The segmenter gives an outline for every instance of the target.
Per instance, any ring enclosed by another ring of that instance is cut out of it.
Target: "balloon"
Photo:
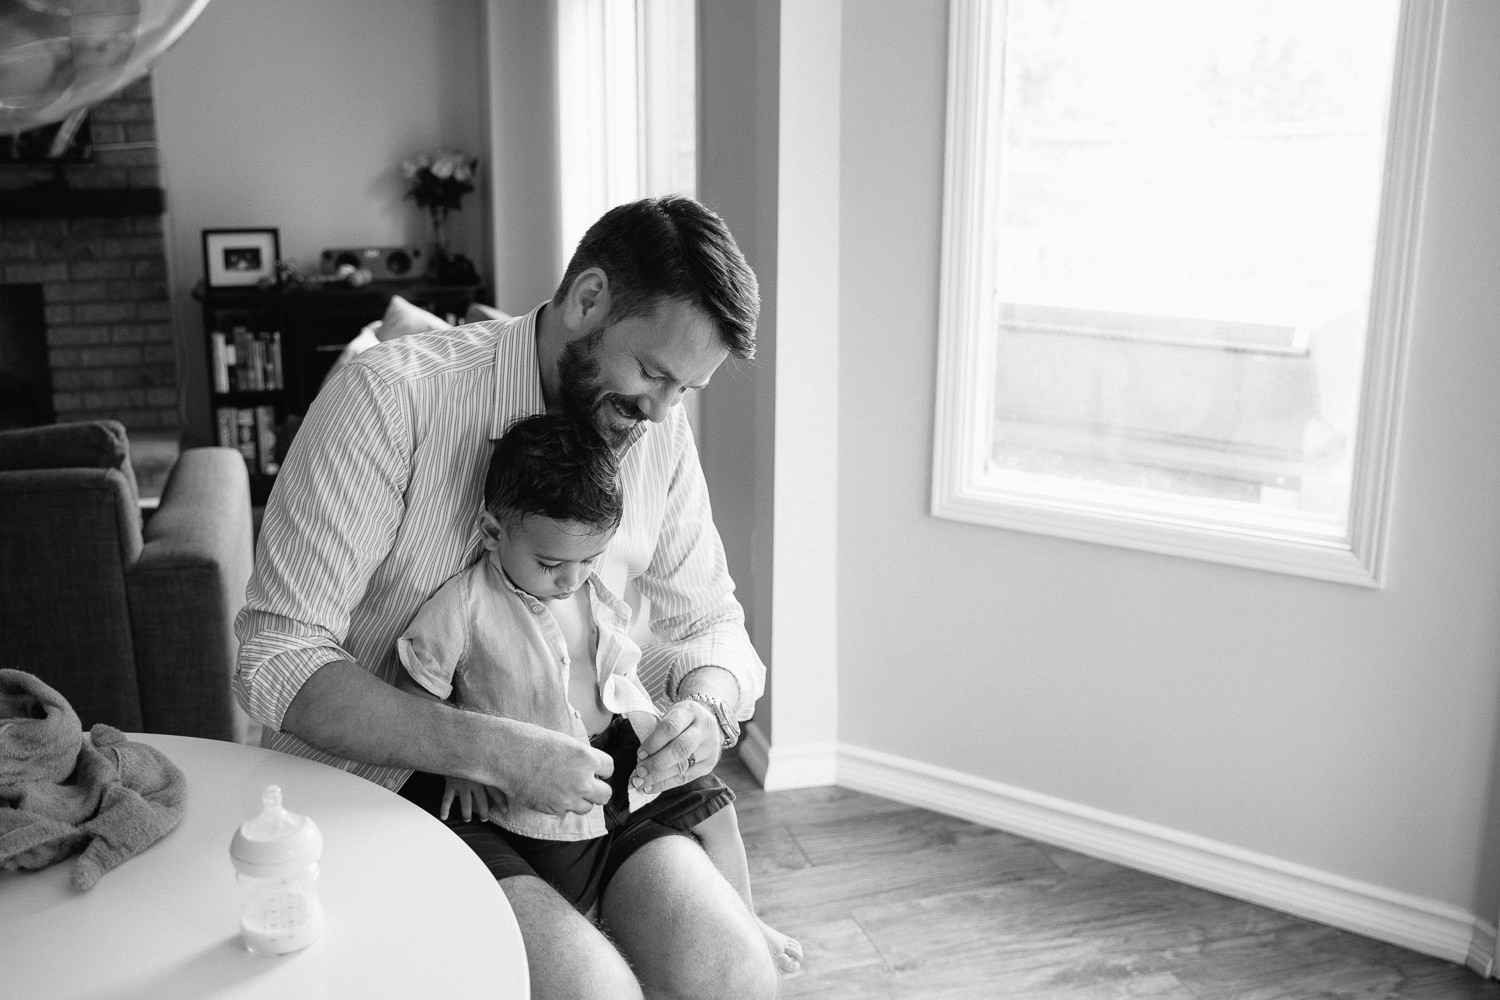
[[[174,44],[210,0],[0,0],[0,132],[13,132],[62,121],[76,111],[99,102],[148,72],[153,61]]]

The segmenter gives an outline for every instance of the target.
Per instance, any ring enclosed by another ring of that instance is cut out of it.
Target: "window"
[[[646,197],[669,194],[697,195],[697,89],[696,0],[560,0],[558,7],[561,231],[564,267],[587,227],[613,206]],[[696,435],[700,427],[699,396],[692,392],[682,401]]]
[[[951,22],[947,184],[933,511],[937,516],[1377,586],[1415,219],[1440,4],[1374,0],[1008,0],[955,0]]]
[[[560,136],[562,229],[566,257],[589,225],[610,207],[644,197],[674,193],[693,196],[696,188],[696,10],[694,0],[561,0],[558,7]]]

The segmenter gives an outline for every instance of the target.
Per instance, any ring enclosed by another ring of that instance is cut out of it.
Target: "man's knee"
[[[679,977],[672,985],[676,996],[683,1000],[712,997],[722,1000],[774,1000],[778,989],[778,976],[763,937],[757,932],[750,936],[724,942],[726,946],[703,954],[701,962],[678,969]]]
[[[636,970],[650,996],[686,1000],[714,997],[724,1000],[771,1000],[777,993],[777,972],[754,915],[694,842],[684,838],[666,838],[647,845],[622,868],[605,892],[604,923]]]
[[[529,877],[511,877],[500,882],[515,913],[525,945],[533,1000],[640,1000],[643,994],[638,980],[616,948],[594,926],[540,879]]]

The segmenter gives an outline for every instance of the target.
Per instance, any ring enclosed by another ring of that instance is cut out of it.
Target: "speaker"
[[[390,247],[326,248],[321,255],[321,271],[325,274],[334,274],[343,266],[348,265],[369,270],[374,281],[407,280],[423,276],[425,269],[425,258],[421,248],[406,246]]]

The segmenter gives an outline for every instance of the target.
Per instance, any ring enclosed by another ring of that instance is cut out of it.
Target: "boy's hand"
[[[502,813],[506,810],[505,794],[498,789],[465,779],[450,776],[446,780],[446,785],[440,808],[439,818],[446,821],[452,804],[457,801],[462,819],[466,822],[476,818],[481,821],[489,821],[491,812]]]

